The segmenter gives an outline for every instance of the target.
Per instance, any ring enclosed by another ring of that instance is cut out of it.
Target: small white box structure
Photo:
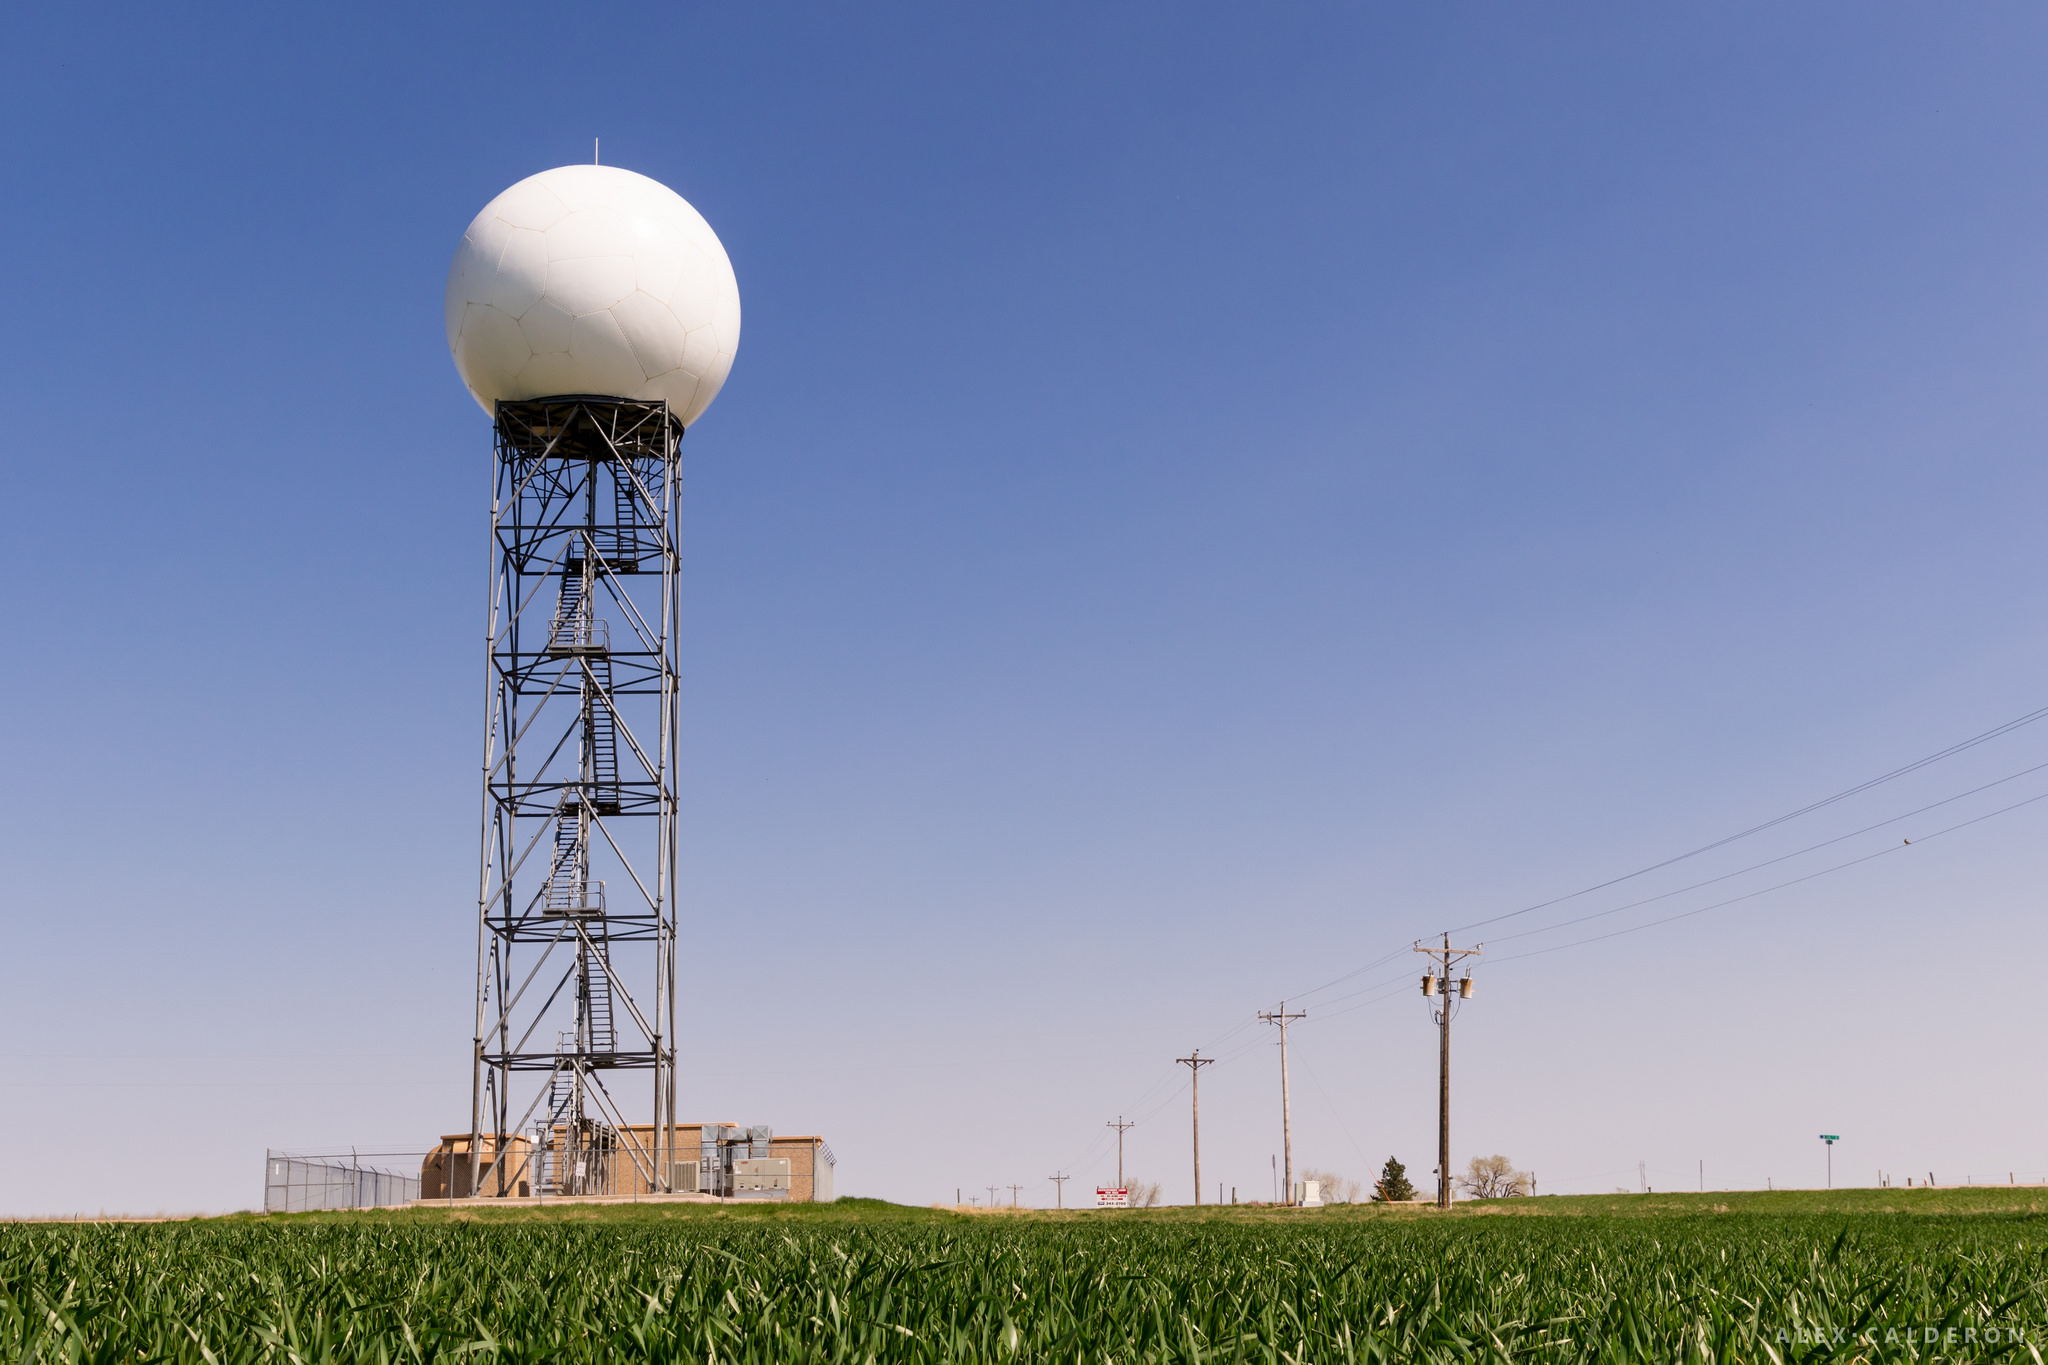
[[[1129,1208],[1128,1187],[1113,1187],[1101,1186],[1096,1188],[1096,1204],[1098,1208]]]
[[[787,1158],[749,1158],[734,1161],[733,1166],[733,1192],[736,1197],[774,1199],[789,1199],[791,1185],[791,1161]]]
[[[1319,1181],[1307,1180],[1294,1183],[1294,1202],[1301,1207],[1315,1208],[1324,1206]]]

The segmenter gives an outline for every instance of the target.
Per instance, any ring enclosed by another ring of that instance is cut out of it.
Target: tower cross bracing
[[[579,395],[497,403],[472,1113],[468,1190],[479,1195],[603,1193],[616,1162],[630,1162],[646,1189],[668,1190],[674,1170],[678,556],[675,522],[682,428],[664,403]],[[652,1138],[643,1141],[621,1106],[640,1107],[614,1072],[643,1072],[651,1083]]]

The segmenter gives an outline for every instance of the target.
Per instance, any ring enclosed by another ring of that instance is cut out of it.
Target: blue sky
[[[234,1208],[258,1200],[264,1147],[414,1150],[466,1123],[489,432],[445,354],[440,291],[461,229],[506,184],[591,153],[667,182],[707,215],[735,261],[747,322],[732,380],[687,441],[684,1115],[824,1133],[841,1157],[840,1189],[920,1203],[1071,1169],[1083,1186],[1114,1174],[1106,1119],[1134,1115],[1129,1168],[1187,1198],[1185,1053],[1203,1046],[1204,1175],[1261,1196],[1279,1140],[1277,1058],[1249,1016],[1286,997],[1311,1011],[1294,1033],[1296,1161],[1364,1177],[1392,1152],[1421,1174],[1433,1164],[1435,1042],[1403,959],[1303,996],[1430,933],[1552,899],[1755,825],[2044,706],[2043,434],[2048,434],[2048,17],[1995,5],[935,7],[62,8],[16,15],[0,112],[9,286],[0,356],[13,522],[0,543],[13,636],[1,825],[12,970],[0,1007],[20,1121],[0,1133],[6,1212]],[[1851,833],[2048,761],[2044,723],[1650,877],[1498,925],[1457,1033],[1456,1159],[1505,1151],[1554,1191],[1652,1184],[1819,1184],[1827,1131],[1840,1178],[2048,1176],[2033,1069],[2045,802],[1926,837],[2048,790],[2038,773],[1861,835]],[[1508,959],[1768,887],[1873,852],[1868,862],[1620,938]],[[1673,891],[1578,929],[1500,937]]]

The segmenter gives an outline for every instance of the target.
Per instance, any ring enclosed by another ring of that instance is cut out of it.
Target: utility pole
[[[1106,1122],[1106,1126],[1114,1128],[1118,1131],[1118,1189],[1126,1188],[1124,1178],[1123,1141],[1125,1131],[1135,1126],[1135,1121],[1123,1121],[1119,1115],[1119,1120]]]
[[[990,1207],[992,1209],[997,1206],[997,1192],[1001,1186],[989,1186],[985,1187],[991,1196]]]
[[[1064,1182],[1072,1177],[1066,1174],[1056,1174],[1047,1178],[1056,1183],[1056,1209],[1063,1209],[1063,1188]]]
[[[1018,1207],[1018,1196],[1022,1186],[1014,1183],[1007,1187],[1013,1191],[1013,1201],[1012,1206],[1014,1210]]]
[[[1287,1013],[1284,1000],[1277,1012],[1260,1012],[1258,1017],[1266,1023],[1278,1025],[1280,1032],[1281,1075],[1283,1112],[1283,1143],[1284,1185],[1282,1202],[1291,1206],[1293,1202],[1291,1151],[1291,1114],[1287,1052],[1287,1026],[1291,1021],[1306,1017],[1306,1012]]]
[[[1201,1202],[1200,1196],[1202,1185],[1199,1154],[1199,1067],[1213,1063],[1215,1059],[1201,1059],[1198,1047],[1190,1057],[1177,1059],[1177,1063],[1189,1065],[1191,1069],[1194,1201],[1199,1208]]]
[[[1480,954],[1481,946],[1453,950],[1446,932],[1441,948],[1425,948],[1417,941],[1413,950],[1431,957],[1431,970],[1422,977],[1421,989],[1425,997],[1442,997],[1432,1013],[1433,1020],[1440,1026],[1440,1060],[1438,1208],[1448,1210],[1452,1205],[1452,1184],[1450,1146],[1450,1024],[1454,1013],[1451,970],[1455,961]],[[1468,967],[1465,975],[1457,981],[1457,1000],[1471,999],[1473,986]]]

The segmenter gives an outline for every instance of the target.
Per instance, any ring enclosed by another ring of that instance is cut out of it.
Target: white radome
[[[471,395],[490,414],[495,402],[575,393],[667,402],[686,427],[712,403],[730,370],[739,338],[741,316],[736,278],[715,232],[689,203],[657,181],[617,167],[572,164],[536,174],[500,193],[470,224],[451,264],[446,293],[446,334],[456,366]]]

